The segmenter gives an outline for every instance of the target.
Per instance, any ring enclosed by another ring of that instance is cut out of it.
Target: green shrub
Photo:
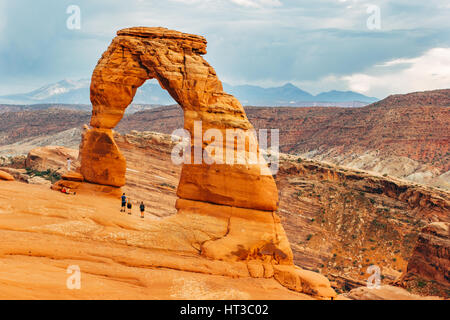
[[[54,183],[57,181],[61,180],[61,175],[55,171],[50,170],[52,169],[46,169],[48,170],[41,171],[30,168],[26,168],[26,174],[32,177],[36,176],[41,177],[45,179],[51,181],[49,182]]]
[[[417,285],[419,288],[424,288],[426,286],[427,282],[424,280],[418,280]]]

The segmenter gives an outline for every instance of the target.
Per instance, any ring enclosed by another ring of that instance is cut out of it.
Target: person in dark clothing
[[[140,207],[141,217],[141,218],[145,218],[144,217],[145,206],[143,202],[141,201]]]
[[[132,204],[130,199],[128,198],[127,206],[128,210],[128,214],[131,215],[132,213]]]
[[[120,211],[123,212],[125,212],[126,208],[125,210],[127,202],[127,198],[124,192],[123,195],[121,197],[122,204],[121,209]]]

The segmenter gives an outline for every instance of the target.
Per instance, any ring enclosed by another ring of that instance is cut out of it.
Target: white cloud
[[[263,6],[275,7],[282,6],[282,5],[281,1],[277,0],[259,0],[258,2]]]
[[[208,0],[172,0],[170,1],[176,2],[183,3],[191,5],[194,4],[198,4],[204,2],[211,2]],[[139,0],[139,2],[143,2],[143,0]]]
[[[347,82],[350,89],[359,92],[379,97],[383,97],[389,94],[400,93],[438,89],[450,88],[450,48],[433,48],[426,52],[421,56],[410,59],[395,59],[376,66],[370,71],[366,73],[358,73],[347,76],[341,77],[341,80]],[[398,70],[397,66],[406,66],[402,69]]]
[[[450,48],[434,48],[427,51],[419,57],[411,58],[400,58],[387,61],[375,65],[367,71],[363,73],[358,73],[342,76],[331,74],[314,81],[297,81],[293,78],[291,82],[303,89],[314,94],[325,91],[332,90],[340,90],[344,91],[349,90],[382,99],[392,94],[403,94],[411,92],[450,88]],[[281,84],[279,83],[270,83],[271,86]]]
[[[238,5],[245,7],[259,8],[264,7],[277,7],[282,6],[282,3],[278,0],[229,0],[232,2]]]
[[[225,3],[230,3],[244,7],[251,8],[276,7],[278,7],[282,6],[282,4],[280,0],[225,0]],[[172,0],[170,1],[177,2],[192,5],[197,4],[212,3],[216,5],[223,1],[219,0]],[[139,0],[137,1],[141,1],[143,0]]]

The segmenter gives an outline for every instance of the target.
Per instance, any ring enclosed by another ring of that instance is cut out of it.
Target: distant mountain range
[[[224,83],[224,90],[239,99],[243,105],[258,106],[326,106],[359,107],[378,101],[379,99],[373,97],[369,97],[352,91],[331,91],[321,93],[315,96],[289,83],[280,87],[276,87],[264,88],[259,86],[247,85],[232,86]],[[63,80],[56,83],[50,84],[28,93],[0,96],[0,103],[7,104],[42,104],[47,103],[70,104],[90,104],[90,80],[86,79],[79,80]],[[138,90],[133,103],[140,104],[170,105],[175,103],[169,94],[153,81],[148,81]]]
[[[280,87],[265,88],[257,86],[248,85],[232,86],[224,83],[224,90],[238,98],[243,105],[258,106],[300,106],[323,105],[350,106],[363,106],[380,100],[374,97],[370,97],[351,91],[331,91],[321,93],[315,96],[301,89],[290,83]]]

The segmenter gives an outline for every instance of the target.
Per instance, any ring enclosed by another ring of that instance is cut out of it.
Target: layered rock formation
[[[408,264],[407,272],[422,276],[428,279],[440,282],[445,283],[450,287],[450,234],[449,223],[441,222],[436,222],[430,224],[423,229],[419,237],[417,245],[411,258]]]
[[[307,160],[287,155],[285,160],[281,157],[279,173],[277,175],[277,184],[281,192],[279,212],[294,253],[294,262],[301,267],[319,271],[331,280],[333,286],[341,292],[345,292],[359,286],[364,286],[368,277],[367,268],[371,265],[380,266],[382,277],[382,284],[394,284],[402,272],[406,270],[408,262],[413,254],[420,231],[426,224],[433,222],[448,221],[450,209],[449,193],[435,189],[416,185],[388,177],[380,177],[364,172],[334,166],[330,164]],[[420,294],[446,296],[445,290],[437,291],[420,292]],[[439,250],[431,250],[430,255],[438,254]],[[430,262],[439,259],[430,257]],[[430,281],[430,288],[434,286]]]
[[[4,145],[13,144],[19,142],[26,143],[37,137],[49,137],[66,130],[79,127],[88,121],[89,117],[89,112],[52,108],[41,110],[30,110],[18,112],[10,112],[0,113],[0,145]],[[44,141],[39,141],[40,145],[49,145]],[[67,140],[66,136],[63,140]]]
[[[430,294],[432,290],[448,298],[450,295],[450,223],[446,222],[433,222],[422,229],[417,241],[416,246],[408,263],[407,270],[398,283],[408,288],[420,293]]]
[[[71,168],[74,170],[78,169],[80,165],[77,160],[79,151],[60,146],[47,146],[45,147],[40,147],[33,149],[29,152],[25,161],[25,167],[31,169],[39,171],[44,171],[49,169],[56,172],[61,173],[67,172],[67,159],[71,159]]]
[[[184,128],[191,136],[190,145],[185,152],[185,159],[178,188],[177,215],[161,223],[161,229],[174,227],[180,224],[184,226],[179,232],[180,241],[186,241],[189,246],[196,248],[201,256],[211,259],[242,263],[247,263],[249,274],[254,277],[273,277],[290,289],[325,298],[336,296],[327,279],[320,275],[302,270],[293,265],[293,254],[279,219],[275,213],[278,205],[278,191],[268,166],[260,154],[256,136],[243,108],[237,99],[225,92],[214,70],[201,56],[206,53],[206,40],[202,37],[160,28],[146,28],[141,27],[121,30],[103,55],[93,73],[91,85],[91,99],[93,106],[91,122],[92,129],[85,130],[80,147],[81,172],[86,182],[115,187],[124,186],[126,166],[124,158],[115,143],[112,130],[122,118],[125,110],[132,101],[137,89],[148,79],[156,78],[159,82],[179,104],[184,112]],[[225,137],[232,137],[226,141],[219,141]]]

